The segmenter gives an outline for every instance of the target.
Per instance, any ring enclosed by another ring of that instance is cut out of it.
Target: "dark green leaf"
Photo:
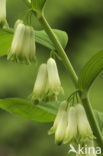
[[[80,74],[79,79],[79,87],[81,90],[88,91],[94,81],[99,74],[103,69],[103,51],[101,51],[99,52],[89,60],[89,61],[84,67]]]
[[[55,116],[52,112],[51,114],[48,108],[48,110],[44,110],[46,109],[42,107],[41,109],[40,106],[33,105],[33,104],[25,100],[17,98],[9,98],[7,99],[0,100],[0,108],[2,108],[2,109],[14,114],[24,118],[38,122],[50,122],[54,121],[55,117]]]
[[[5,30],[6,31],[0,29],[0,56],[7,54],[9,49],[10,48],[13,36],[13,29],[9,29]],[[52,50],[55,50],[54,44],[53,44],[46,33],[42,30],[43,31],[35,31],[35,41],[40,44]],[[64,49],[66,46],[68,41],[68,37],[66,33],[64,31],[58,30],[53,30],[59,40],[63,47]]]

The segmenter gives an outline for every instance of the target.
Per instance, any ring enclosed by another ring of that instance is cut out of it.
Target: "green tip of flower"
[[[36,95],[37,94],[32,93],[29,97],[32,103],[35,104],[39,104],[41,100],[40,96]]]
[[[55,142],[58,146],[62,145],[62,141],[57,141],[59,142]]]
[[[23,64],[30,65],[31,65],[32,62],[36,62],[36,57],[31,60],[31,59],[24,57],[15,56],[17,55],[15,54],[9,53],[7,57],[7,60],[10,61],[11,61]]]
[[[68,139],[66,140],[67,139],[63,140],[63,144],[65,144],[69,143],[69,140]]]
[[[48,97],[47,99],[46,94],[41,94],[43,95],[36,93],[32,92],[34,93],[32,93],[30,99],[31,97],[31,102],[34,104],[39,104],[41,102],[48,102]]]
[[[4,28],[9,28],[9,26],[6,19],[2,20],[0,20],[0,28],[6,29]]]
[[[97,138],[93,135],[86,135],[88,136],[83,136],[80,138],[80,142],[83,143],[89,140],[95,140]]]
[[[53,89],[48,89],[47,96],[47,101],[56,101],[54,102],[58,101],[59,96],[60,97],[63,97],[64,93],[64,91],[62,87],[58,88],[51,90]]]
[[[48,130],[48,135],[51,135],[55,133],[54,127],[51,127],[49,131]]]
[[[62,139],[55,139],[55,144],[60,145],[58,146],[62,145],[63,141]]]

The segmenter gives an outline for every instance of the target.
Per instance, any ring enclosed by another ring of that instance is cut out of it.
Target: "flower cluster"
[[[30,61],[35,61],[36,57],[35,56],[36,49],[35,46],[34,31],[32,27],[24,25],[22,21],[20,20],[19,19],[16,23],[14,28],[15,28],[14,36],[13,39],[12,43],[8,56],[8,60],[14,61],[22,63],[29,64],[32,62]]]
[[[37,77],[35,82],[34,87],[32,94],[32,99],[33,103],[36,103],[38,101],[44,101],[53,100],[57,100],[58,95],[62,93],[63,93],[63,89],[62,89],[60,80],[57,67],[55,60],[52,58],[50,58],[47,62],[47,64],[42,64],[39,69]]]
[[[68,109],[67,104],[67,103],[65,100],[60,106],[60,107],[55,120],[52,128],[49,130],[49,134],[51,134],[55,133],[55,142],[58,144],[65,144],[69,142],[70,143],[74,141],[79,141],[81,143],[87,141],[89,138],[89,140],[93,140],[94,138],[93,133],[90,126],[87,118],[86,113],[83,106],[80,104],[75,105],[77,106],[70,106]]]

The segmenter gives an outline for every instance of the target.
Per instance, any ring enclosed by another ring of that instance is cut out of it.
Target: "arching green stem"
[[[56,36],[52,30],[46,19],[45,19],[44,15],[41,15],[41,18],[39,15],[39,20],[43,28],[48,35],[51,40],[53,43],[58,53],[62,59],[62,61],[70,75],[72,80],[73,80],[74,84],[76,89],[78,89],[78,78],[75,71],[64,50],[61,45]],[[86,113],[88,117],[88,119],[90,123],[92,130],[94,134],[97,139],[97,142],[100,147],[101,147],[103,153],[103,140],[101,132],[97,122],[94,114],[89,100],[88,99],[87,94],[83,94],[85,93],[83,92],[80,93],[80,98],[84,106]]]

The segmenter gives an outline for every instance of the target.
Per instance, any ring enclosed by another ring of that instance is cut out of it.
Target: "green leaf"
[[[0,56],[7,54],[10,47],[12,41],[12,37],[13,35],[12,34],[0,29]]]
[[[101,51],[99,52],[89,60],[89,61],[84,67],[80,74],[79,79],[79,87],[81,90],[88,91],[94,81],[99,74],[103,69],[103,51]]]
[[[35,31],[35,38],[36,42],[52,50],[55,50],[55,47],[51,40],[50,40],[48,36],[45,32],[44,30],[40,31]],[[61,44],[63,48],[65,48],[67,44],[68,40],[68,37],[66,32],[59,30],[53,29],[54,32]]]
[[[37,106],[23,99],[15,98],[10,98],[6,99],[0,100],[0,108],[2,108],[2,109],[14,114],[24,118],[38,122],[50,122],[54,121],[55,117],[55,115],[48,110],[50,109],[46,110],[44,110],[46,109],[42,107],[42,108],[39,106]]]
[[[59,105],[60,104],[55,104],[49,103],[45,104],[41,103],[40,105],[35,105],[30,102],[23,99],[17,98],[9,98],[1,100],[0,101],[0,108],[16,115],[24,118],[38,122],[45,122],[45,123],[49,122],[53,122],[57,113]],[[103,113],[101,113],[95,110],[94,112],[97,120],[100,127],[101,131],[103,131]]]
[[[103,130],[103,113],[99,112],[95,110],[94,112],[97,120],[100,128],[102,132]]]
[[[9,49],[10,48],[13,36],[13,29],[9,29],[3,30],[0,29],[0,56],[7,54]],[[40,44],[52,50],[55,50],[55,46],[54,45],[51,41],[46,33],[42,30],[43,31],[35,31],[35,41]],[[53,30],[59,40],[63,47],[64,49],[66,46],[68,41],[68,37],[66,33],[66,32],[59,30],[55,30],[55,29]]]
[[[31,0],[33,10],[37,12],[42,12],[43,9],[46,2],[46,0]]]

